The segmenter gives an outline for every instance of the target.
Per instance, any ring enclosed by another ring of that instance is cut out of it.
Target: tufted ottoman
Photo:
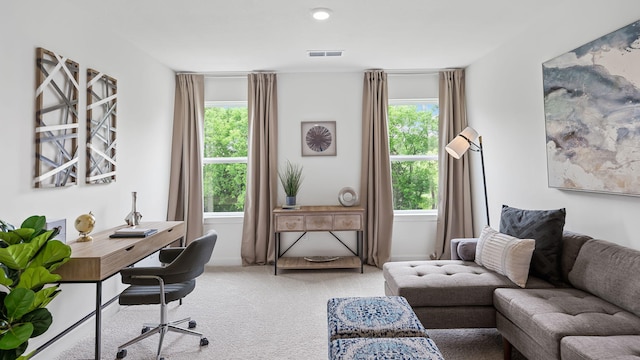
[[[563,360],[588,360],[619,359],[631,360],[633,359],[640,360],[640,335],[630,335],[626,336],[572,336],[564,337],[561,342],[561,356]]]
[[[386,262],[383,267],[383,274],[385,281],[385,294],[405,297],[424,326],[429,329],[448,328],[490,328],[495,327],[495,310],[493,306],[493,293],[496,288],[518,287],[506,277],[478,265],[474,261],[451,260],[433,260],[431,261],[418,261]],[[552,287],[552,285],[536,278],[530,277],[527,287]]]
[[[640,330],[640,318],[633,314],[615,305],[584,291],[573,288],[564,289],[533,289],[529,290],[497,289],[494,295],[494,302],[497,312],[497,328],[506,340],[523,353],[536,355],[529,360],[542,359],[560,359],[560,341],[572,336],[610,336],[638,334]],[[568,340],[566,345],[575,344],[577,340]]]
[[[428,337],[426,330],[420,322],[405,299],[397,296],[388,297],[358,297],[336,298],[329,299],[327,305],[327,311],[329,342],[339,338],[398,337]]]
[[[338,339],[331,342],[330,349],[330,359],[341,360],[364,359],[387,360],[445,360],[436,345],[431,339],[422,337],[404,337],[402,338],[360,338]]]

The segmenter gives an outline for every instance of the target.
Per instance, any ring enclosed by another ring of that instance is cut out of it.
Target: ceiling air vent
[[[310,50],[312,51],[308,51],[308,56],[313,58],[320,57],[340,57],[344,54],[342,50]]]

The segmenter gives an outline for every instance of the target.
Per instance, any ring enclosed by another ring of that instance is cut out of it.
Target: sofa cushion
[[[564,336],[581,335],[589,336],[618,335],[640,334],[640,318],[629,312],[602,299],[581,290],[575,289],[496,289],[494,293],[494,305],[497,311],[512,322],[517,327],[537,341],[541,347],[559,352],[558,344]]]
[[[457,250],[458,257],[462,260],[467,261],[474,261],[476,252],[477,241],[462,241],[458,243]]]
[[[499,232],[486,225],[480,236],[476,248],[476,253],[475,262],[484,267],[506,276],[517,285],[521,287],[525,287],[527,281],[532,253],[535,245],[535,240],[531,239],[519,239]]]
[[[640,251],[628,248],[602,240],[590,240],[583,245],[579,253],[572,270],[569,274],[569,280],[574,287],[587,291],[640,316],[640,277],[636,275],[640,273]]]
[[[567,230],[564,230],[562,244],[561,266],[562,278],[565,283],[569,283],[568,276],[569,272],[572,270],[579,252],[583,244],[587,241],[592,239],[592,237]]]
[[[630,336],[572,336],[564,337],[561,341],[561,359],[567,360],[640,360],[640,335]]]
[[[562,237],[566,212],[564,208],[555,210],[527,210],[519,209],[503,205],[499,231],[506,234],[522,239],[535,239],[535,249],[531,261],[530,270],[531,274],[554,283],[561,283],[560,263],[560,259],[562,248]]]
[[[466,262],[458,260],[432,260],[430,261],[418,261],[388,262],[383,265],[383,276],[391,295],[404,296],[412,307],[433,306],[445,306],[449,307],[462,306],[493,306],[493,292],[496,288],[507,287],[516,287],[516,285],[506,277],[480,266],[473,262]],[[552,285],[537,278],[529,277],[527,287],[551,287]]]

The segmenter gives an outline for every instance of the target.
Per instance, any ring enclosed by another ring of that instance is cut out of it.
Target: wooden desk
[[[278,269],[307,269],[330,268],[360,268],[361,274],[363,270],[363,238],[364,208],[360,207],[326,206],[303,206],[294,210],[278,208],[273,210],[275,235],[275,253],[274,274],[277,275]],[[307,232],[324,231],[328,232],[351,252],[355,256],[345,256],[333,261],[323,262],[310,262],[301,257],[281,257],[299,241]],[[354,251],[332,232],[336,231],[357,231],[356,251]],[[301,236],[285,250],[281,252],[280,235],[284,232],[303,232]]]
[[[54,272],[62,276],[61,283],[96,283],[95,332],[95,359],[101,359],[101,338],[102,282],[116,274],[123,268],[132,265],[162,248],[177,241],[182,242],[185,232],[185,224],[181,221],[161,221],[159,222],[143,222],[138,227],[158,229],[157,233],[144,238],[108,238],[115,230],[127,226],[123,225],[92,234],[93,241],[87,242],[69,242],[72,251],[70,260]],[[89,318],[91,316],[84,318],[49,342],[36,350],[36,354]],[[105,306],[114,301],[117,297],[108,302]]]

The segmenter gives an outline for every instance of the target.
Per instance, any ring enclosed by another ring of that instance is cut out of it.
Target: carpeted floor
[[[191,316],[199,323],[196,330],[205,333],[211,344],[200,348],[198,338],[173,333],[166,335],[163,355],[167,360],[242,359],[266,359],[319,360],[327,358],[327,338],[326,303],[330,297],[363,296],[384,296],[382,271],[373,267],[366,267],[364,274],[347,270],[297,271],[285,271],[274,277],[272,267],[216,267],[211,267],[199,278],[195,291],[186,298],[180,307],[177,302],[170,304],[170,320]],[[495,329],[463,329],[459,330],[428,330],[431,336],[447,360],[502,360],[502,344],[500,336]],[[115,359],[117,346],[138,335],[144,322],[157,322],[159,311],[157,306],[133,306],[124,308],[103,323],[103,359]],[[79,339],[76,345],[61,355],[58,360],[93,359],[93,335],[88,333],[86,338]],[[154,359],[157,343],[157,335],[128,348],[127,360],[142,359]]]

